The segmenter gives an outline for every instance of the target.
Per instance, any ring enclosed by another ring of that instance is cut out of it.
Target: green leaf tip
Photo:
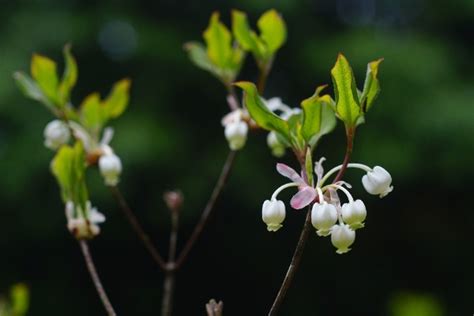
[[[367,71],[363,90],[360,99],[361,106],[364,113],[368,112],[378,95],[380,91],[380,84],[378,78],[378,70],[379,66],[384,59],[382,58],[368,63],[367,67]]]

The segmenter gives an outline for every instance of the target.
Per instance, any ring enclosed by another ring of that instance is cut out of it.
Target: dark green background
[[[405,296],[415,303],[423,299],[446,315],[469,315],[473,313],[472,296],[474,281],[472,196],[474,115],[474,83],[473,68],[474,1],[377,1],[373,0],[305,1],[121,1],[0,1],[0,292],[6,292],[10,285],[21,280],[31,286],[31,315],[104,315],[103,310],[83,264],[79,249],[65,228],[65,218],[57,187],[47,167],[53,153],[43,147],[42,130],[52,116],[40,105],[24,98],[15,86],[10,75],[16,70],[28,70],[31,53],[38,52],[60,60],[63,44],[71,42],[80,67],[79,83],[72,96],[76,105],[92,90],[106,94],[114,82],[128,75],[133,81],[131,104],[124,117],[112,123],[117,132],[112,144],[124,162],[121,187],[141,220],[164,254],[170,220],[162,200],[162,191],[179,187],[185,194],[180,240],[187,238],[211,190],[228,150],[219,121],[226,112],[225,90],[213,77],[191,65],[182,49],[183,42],[200,39],[212,10],[219,10],[228,24],[232,7],[247,11],[253,22],[269,7],[281,11],[289,28],[289,39],[278,55],[264,96],[280,96],[293,107],[311,94],[316,85],[330,83],[330,70],[339,51],[351,61],[360,87],[367,62],[384,56],[380,71],[382,94],[356,135],[354,161],[382,165],[393,174],[395,191],[382,200],[362,191],[359,171],[349,172],[346,179],[354,185],[354,194],[365,201],[369,213],[365,229],[359,231],[352,251],[344,256],[337,255],[328,240],[311,236],[300,269],[283,307],[282,315],[390,315],[394,305],[403,304]],[[207,228],[177,278],[175,315],[204,315],[204,303],[212,297],[225,301],[225,315],[264,315],[271,304],[289,263],[305,214],[289,209],[284,228],[274,235],[267,232],[260,218],[261,203],[285,180],[275,172],[275,160],[266,148],[264,132],[251,135],[247,147],[239,154],[232,177]],[[159,315],[163,276],[130,229],[96,171],[90,171],[91,199],[108,216],[101,235],[91,245],[104,283],[120,315]],[[344,149],[344,131],[340,125],[321,145],[316,157],[325,156],[327,169],[341,162]],[[254,61],[248,57],[240,79],[256,80]],[[289,154],[282,160],[293,166],[297,164]]]

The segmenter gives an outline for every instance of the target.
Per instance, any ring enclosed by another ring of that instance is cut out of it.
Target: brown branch
[[[232,167],[237,153],[236,151],[230,151],[224,164],[217,182],[207,203],[202,213],[201,217],[199,221],[196,225],[191,235],[187,241],[176,262],[176,269],[182,266],[195,242],[199,237],[210,215],[219,196],[223,189]]]
[[[79,244],[87,266],[89,273],[98,293],[99,296],[109,316],[115,316],[116,314],[112,305],[105,291],[98,274],[91,255],[88,245],[86,240],[78,240]]]
[[[157,249],[153,244],[148,234],[144,231],[130,207],[128,205],[126,201],[118,187],[114,186],[110,186],[109,188],[124,214],[132,227],[154,260],[159,266],[162,270],[166,271],[167,266],[161,255],[159,253]]]
[[[171,229],[169,243],[169,251],[167,268],[163,285],[162,311],[161,316],[170,316],[172,312],[174,291],[175,285],[175,260],[177,243],[178,233],[179,209],[170,209],[171,215]]]
[[[269,316],[276,315],[284,299],[298,269],[302,258],[304,248],[307,241],[309,237],[312,225],[311,224],[311,206],[307,212],[306,218],[297,244],[290,264],[284,279],[276,297],[272,306],[268,314]]]

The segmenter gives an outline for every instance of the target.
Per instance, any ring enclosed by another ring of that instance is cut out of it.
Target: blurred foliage
[[[284,102],[293,106],[313,92],[316,85],[331,83],[330,70],[339,51],[350,60],[357,79],[365,74],[367,61],[384,57],[378,73],[382,92],[355,139],[354,160],[383,165],[393,175],[395,190],[385,201],[367,197],[368,221],[352,252],[343,257],[336,255],[330,244],[311,237],[301,266],[281,313],[300,315],[373,315],[388,314],[393,294],[405,290],[434,296],[442,301],[446,315],[472,314],[471,297],[474,258],[471,251],[474,216],[469,207],[471,194],[468,182],[473,178],[474,132],[474,41],[474,5],[471,0],[325,1],[256,0],[228,1],[116,1],[0,0],[0,202],[0,247],[3,259],[0,265],[0,289],[21,279],[32,286],[31,315],[102,315],[102,309],[77,248],[66,229],[66,222],[54,179],[47,168],[53,154],[43,147],[42,130],[52,117],[42,106],[24,98],[15,86],[12,75],[15,70],[27,70],[33,52],[60,60],[63,44],[71,42],[81,72],[71,99],[77,105],[89,91],[99,91],[104,96],[117,78],[129,77],[134,81],[128,113],[112,123],[116,130],[113,146],[124,161],[122,187],[140,219],[165,254],[170,221],[161,198],[163,190],[180,188],[185,194],[180,241],[188,236],[224,162],[227,145],[219,121],[226,112],[225,89],[213,77],[191,65],[181,45],[190,40],[200,40],[211,13],[217,9],[228,26],[232,7],[247,12],[251,22],[271,7],[282,13],[288,29],[287,41],[277,54],[264,97],[281,96]],[[269,235],[260,219],[260,204],[281,183],[262,133],[256,133],[238,158],[235,170],[206,232],[177,278],[176,315],[202,314],[204,304],[212,297],[224,301],[227,315],[243,315],[251,305],[256,316],[267,312],[288,265],[304,216],[297,212],[288,217],[283,230]],[[121,314],[154,315],[159,307],[162,277],[122,217],[97,172],[90,173],[91,199],[108,215],[101,236],[91,245],[99,270],[113,302]],[[322,141],[318,149],[327,159],[326,168],[338,164],[343,154],[344,131],[340,123],[334,133]],[[239,80],[256,80],[256,63],[248,57]],[[347,174],[356,195],[363,195],[358,172]],[[296,164],[290,157],[286,163]]]
[[[0,316],[24,316],[28,312],[29,304],[29,291],[28,287],[24,284],[19,283],[11,287],[10,294],[8,298],[4,298],[0,296]]]
[[[390,303],[392,316],[443,316],[444,314],[443,309],[438,301],[433,297],[429,295],[413,293],[402,292],[395,295]]]

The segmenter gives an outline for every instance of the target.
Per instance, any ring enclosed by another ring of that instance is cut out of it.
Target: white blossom
[[[390,174],[383,168],[379,166],[375,166],[372,170],[367,172],[367,174],[362,177],[362,183],[367,192],[374,195],[379,195],[381,198],[385,196],[393,190],[393,186],[391,186],[392,178]]]
[[[320,236],[329,236],[331,229],[337,221],[337,211],[335,206],[328,203],[324,202],[322,203],[315,203],[312,208],[311,215],[311,220],[312,224],[317,230],[317,234]]]
[[[342,205],[342,209],[341,211],[344,222],[350,225],[354,229],[361,228],[364,226],[363,222],[367,215],[367,211],[365,205],[362,200],[359,199],[352,202],[346,203]]]
[[[337,249],[336,253],[341,254],[351,251],[350,250],[349,246],[351,246],[355,240],[355,231],[350,228],[349,225],[341,223],[332,227],[331,232],[331,242]]]
[[[64,122],[60,120],[53,120],[47,124],[44,130],[44,135],[45,139],[44,143],[47,148],[54,150],[58,149],[62,145],[68,143],[70,138],[70,131],[68,125]]]
[[[235,122],[231,122],[225,126],[225,136],[229,143],[229,147],[233,150],[239,150],[243,148],[246,142],[247,138],[248,128],[247,124],[243,121],[239,121]]]
[[[286,146],[279,140],[275,131],[271,131],[267,136],[267,144],[271,150],[273,155],[276,157],[281,157],[285,154]]]
[[[122,171],[122,166],[120,158],[116,155],[112,153],[107,153],[109,154],[102,155],[99,160],[99,168],[105,182],[109,186],[113,186],[117,185],[119,181],[119,177]]]
[[[284,221],[286,215],[285,204],[280,200],[273,199],[271,200],[267,200],[263,203],[262,210],[262,219],[267,225],[268,231],[276,231],[282,227],[281,223]]]

